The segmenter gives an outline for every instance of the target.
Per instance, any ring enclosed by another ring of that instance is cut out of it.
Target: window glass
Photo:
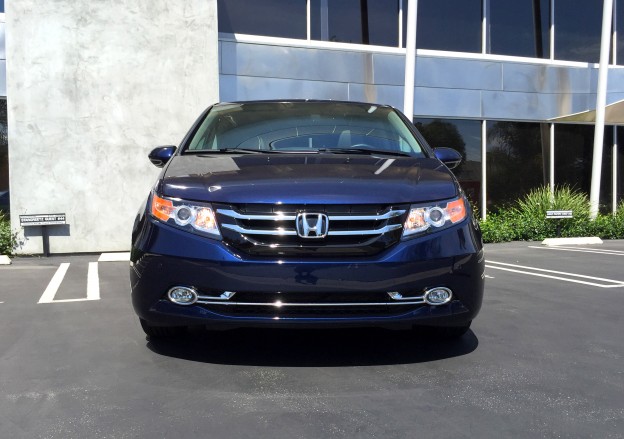
[[[480,208],[481,190],[481,122],[473,120],[461,120],[414,118],[414,124],[423,135],[431,147],[448,147],[456,150],[465,158],[457,168],[452,170],[469,198],[472,204]]]
[[[562,125],[555,125],[555,183],[559,185],[566,184],[589,195],[591,184],[591,173],[593,154],[594,126],[590,125]],[[611,190],[612,180],[611,163],[613,136],[613,127],[605,127],[602,171],[600,195],[600,204],[602,210],[611,208]]]
[[[548,162],[550,129],[548,124],[512,122],[487,122],[487,193],[488,211],[495,211],[500,207],[513,203],[533,189],[548,184],[549,168]]]
[[[346,149],[357,148],[409,154],[420,157],[425,157],[422,149],[416,138],[392,108],[366,104],[344,103],[286,102],[261,102],[257,103],[231,104],[213,107],[195,134],[186,151],[202,151],[226,148],[235,148],[265,151],[312,151],[326,149]]]
[[[8,159],[8,148],[7,125],[7,103],[6,99],[0,99],[0,211],[9,212],[9,172],[8,168],[9,164]]]
[[[550,4],[549,0],[490,0],[490,53],[517,56],[544,58],[549,58],[549,30]]]
[[[307,39],[307,21],[306,0],[218,0],[218,24],[219,32],[230,33],[237,33],[278,37]]]
[[[619,206],[624,200],[624,147],[621,145],[624,141],[624,127],[617,127],[617,137],[618,141],[617,156],[617,180],[616,199]]]
[[[311,38],[316,40],[388,46],[398,46],[398,0],[311,0]]]
[[[588,62],[599,63],[603,0],[556,0],[554,16],[555,32],[555,59]]]
[[[615,0],[616,8],[614,14],[614,20],[616,24],[616,29],[617,33],[616,37],[617,51],[617,64],[624,65],[624,0]]]
[[[481,53],[481,37],[482,5],[481,0],[420,0],[418,4],[417,19],[417,47],[425,49]],[[407,17],[407,11],[406,2],[404,2],[405,12],[403,17]],[[405,46],[405,30],[403,46]],[[403,28],[407,29],[405,24]]]

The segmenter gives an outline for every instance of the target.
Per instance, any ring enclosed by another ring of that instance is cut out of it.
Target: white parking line
[[[576,283],[600,287],[603,288],[613,288],[624,287],[624,282],[622,281],[596,277],[577,274],[552,270],[548,270],[534,267],[512,264],[505,263],[487,260],[485,266],[488,268],[512,272],[534,276],[542,277]],[[579,279],[586,279],[598,281],[603,281],[604,283],[591,282]],[[542,273],[549,273],[563,275],[568,277],[555,276]],[[518,270],[517,268],[525,269],[523,270]],[[507,267],[515,267],[513,268],[505,268]]]
[[[65,276],[70,265],[70,263],[62,263],[57,270],[38,302],[39,304],[46,303],[63,303],[87,301],[100,300],[99,278],[97,262],[90,262],[89,265],[87,279],[87,298],[69,299],[55,299],[55,296]]]
[[[620,256],[624,256],[624,252],[615,250],[604,249],[604,250],[600,249],[582,248],[574,247],[576,248],[562,247],[548,247],[532,246],[528,246],[528,248],[547,250],[549,250],[575,252],[591,253],[609,255]]]
[[[52,303],[57,292],[63,280],[70,265],[69,263],[61,263],[41,297],[38,303]]]

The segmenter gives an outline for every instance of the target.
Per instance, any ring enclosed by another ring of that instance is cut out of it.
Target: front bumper
[[[484,283],[484,258],[480,238],[470,222],[466,221],[444,231],[401,242],[374,257],[345,260],[308,258],[300,259],[255,258],[240,254],[222,242],[184,232],[146,217],[140,229],[135,235],[130,268],[133,307],[138,315],[152,325],[172,326],[183,325],[205,325],[219,327],[269,326],[327,327],[348,326],[410,327],[414,325],[443,326],[458,326],[466,324],[476,316],[481,306]],[[346,302],[359,302],[362,295],[384,295],[388,292],[397,292],[409,297],[421,296],[427,288],[443,286],[453,290],[453,300],[446,305],[374,306],[345,307],[340,304],[318,307],[279,306],[247,307],[232,305],[177,305],[166,299],[166,293],[172,286],[192,286],[202,295],[217,296],[226,290],[257,298],[273,298],[281,294],[288,298],[328,296],[347,298]]]

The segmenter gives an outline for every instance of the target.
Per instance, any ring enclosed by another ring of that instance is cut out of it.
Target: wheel
[[[181,334],[185,331],[186,327],[172,326],[155,326],[151,325],[144,320],[140,318],[140,323],[143,330],[147,336],[155,338],[173,337]]]

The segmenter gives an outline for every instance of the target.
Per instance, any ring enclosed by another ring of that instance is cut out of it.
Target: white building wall
[[[41,0],[6,1],[6,37],[11,206],[12,228],[19,229],[19,214],[67,213],[68,226],[51,227],[50,249],[54,253],[129,250],[132,224],[139,205],[146,196],[159,171],[147,160],[147,153],[157,145],[178,143],[200,112],[219,98],[216,0],[187,0],[179,2],[164,0],[109,1]],[[17,253],[40,253],[42,249],[41,229],[35,227],[26,229],[25,243]]]

